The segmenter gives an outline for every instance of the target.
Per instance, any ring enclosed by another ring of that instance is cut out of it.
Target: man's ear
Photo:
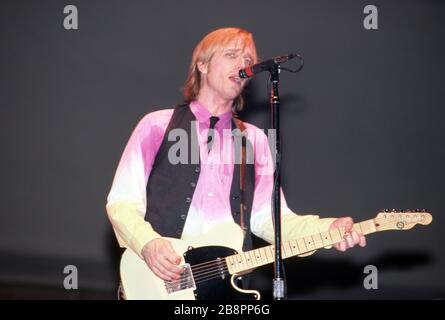
[[[208,63],[205,63],[201,61],[198,61],[197,63],[197,67],[200,73],[201,72],[203,74],[207,74],[208,72]]]

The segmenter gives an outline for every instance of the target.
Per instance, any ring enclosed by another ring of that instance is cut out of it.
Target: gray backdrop
[[[388,232],[369,235],[367,249],[354,249],[344,253],[325,249],[310,257],[293,259],[286,263],[290,298],[445,298],[443,232],[444,130],[443,126],[444,28],[445,4],[440,0],[382,1],[158,1],[2,1],[0,5],[0,128],[1,132],[0,281],[4,288],[22,285],[62,288],[64,265],[77,265],[79,272],[79,289],[74,297],[85,298],[84,292],[96,290],[98,297],[111,298],[117,283],[119,251],[105,212],[105,202],[120,155],[135,125],[144,114],[180,103],[182,87],[194,46],[209,31],[226,26],[240,26],[253,32],[261,58],[298,51],[305,59],[305,67],[298,75],[283,73],[281,83],[283,152],[282,181],[289,205],[295,212],[319,214],[323,217],[349,215],[358,220],[373,218],[381,208],[427,208],[434,214],[434,221],[429,227],[418,227],[406,232]],[[265,74],[260,74],[251,83],[243,119],[262,128],[270,127]],[[377,265],[379,272],[379,290],[363,289],[363,267],[369,264]],[[79,11],[79,30],[65,30],[63,9],[66,4],[76,5]],[[270,297],[272,267],[265,267],[255,273],[254,283]],[[368,4],[377,5],[379,30],[365,30],[363,8]]]

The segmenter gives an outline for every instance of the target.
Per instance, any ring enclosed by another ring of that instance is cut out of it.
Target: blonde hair
[[[197,98],[201,87],[201,76],[198,67],[198,62],[207,63],[210,61],[216,52],[225,48],[234,40],[240,39],[243,48],[249,46],[253,48],[253,63],[257,63],[258,58],[256,51],[255,43],[253,39],[253,35],[249,32],[240,28],[221,28],[223,29],[218,29],[206,35],[198,44],[193,51],[192,60],[189,69],[188,76],[183,89],[183,94],[186,102],[189,103]],[[234,100],[234,106],[235,111],[241,111],[244,104],[241,94]]]

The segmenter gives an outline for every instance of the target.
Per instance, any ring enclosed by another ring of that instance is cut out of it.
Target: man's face
[[[239,76],[239,70],[249,66],[253,64],[253,48],[249,46],[243,46],[240,40],[234,40],[225,48],[216,52],[208,64],[198,64],[198,67],[201,73],[201,93],[212,94],[214,98],[221,99],[225,101],[232,101],[237,97],[238,97],[246,83],[246,79],[241,79]]]

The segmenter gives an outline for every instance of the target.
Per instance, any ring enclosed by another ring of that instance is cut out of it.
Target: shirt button
[[[199,173],[200,171],[200,167],[196,167],[195,170],[196,173]]]
[[[215,195],[211,192],[209,192],[208,195],[209,197],[213,197]]]
[[[194,188],[196,187],[196,183],[195,182],[191,182],[190,185],[193,189]]]
[[[186,203],[190,203],[192,199],[190,198],[192,197],[187,197],[186,199]]]

